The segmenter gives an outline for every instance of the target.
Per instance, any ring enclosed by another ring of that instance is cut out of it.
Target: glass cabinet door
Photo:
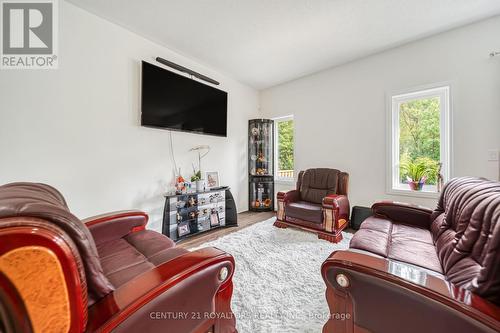
[[[274,183],[271,181],[260,181],[254,178],[250,183],[250,189],[249,193],[250,197],[250,208],[253,210],[273,210],[274,206],[274,188],[273,190]]]
[[[253,176],[268,176],[273,175],[274,170],[273,131],[273,120],[261,119],[249,120],[249,169],[249,174]]]

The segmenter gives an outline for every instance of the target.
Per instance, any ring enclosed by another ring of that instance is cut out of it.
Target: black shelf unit
[[[205,232],[226,227],[237,226],[237,215],[235,203],[231,193],[228,187],[224,187],[205,191],[179,194],[166,194],[163,218],[162,233],[176,242],[186,239]]]
[[[249,183],[249,211],[274,211],[274,191],[274,121],[269,119],[253,119],[249,120],[248,133],[248,161]]]

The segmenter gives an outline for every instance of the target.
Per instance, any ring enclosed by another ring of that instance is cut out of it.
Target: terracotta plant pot
[[[408,184],[411,190],[414,191],[421,191],[425,182],[421,181],[419,182],[413,181],[409,181]]]

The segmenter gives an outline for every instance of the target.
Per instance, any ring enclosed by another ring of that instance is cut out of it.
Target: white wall
[[[19,181],[32,181],[45,182],[58,188],[65,196],[73,212],[80,217],[116,210],[136,208],[148,211],[151,215],[151,227],[160,228],[163,204],[162,193],[168,189],[173,178],[168,131],[140,127],[140,60],[153,61],[157,55],[206,74],[221,82],[221,89],[228,91],[228,137],[224,138],[176,132],[173,133],[177,161],[185,176],[191,176],[191,163],[196,161],[196,154],[187,152],[194,145],[209,144],[213,149],[203,162],[205,171],[219,171],[222,184],[231,186],[239,211],[247,210],[247,120],[258,115],[258,92],[227,77],[61,0],[60,5],[59,54],[59,70],[20,70],[0,71],[0,183]]]
[[[500,16],[492,19],[422,40],[262,91],[261,96],[261,110],[265,117],[276,117],[293,114],[295,118],[295,147],[296,171],[310,167],[333,167],[350,172],[350,197],[352,205],[369,205],[378,199],[387,199],[418,203],[432,207],[436,204],[434,199],[394,196],[386,194],[386,93],[396,90],[415,87],[438,82],[452,81],[453,121],[453,176],[472,175],[498,179],[499,167],[498,162],[489,162],[487,150],[500,148],[500,57],[488,58],[491,50],[500,50],[498,35],[500,28]]]

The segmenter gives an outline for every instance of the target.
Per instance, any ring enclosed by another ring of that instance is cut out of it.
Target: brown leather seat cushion
[[[386,258],[396,260],[425,268],[439,273],[443,273],[443,271],[434,246],[432,236],[429,230],[392,222],[388,220],[375,217],[369,217],[361,224],[360,229],[353,237],[350,243],[350,247],[361,250],[368,251]]]
[[[97,248],[104,273],[108,279],[113,285],[116,288],[129,281],[142,273],[152,269],[176,257],[188,252],[187,250],[174,247],[174,242],[165,236],[156,232],[147,230],[132,233],[125,237],[100,244],[98,244]]]
[[[323,219],[322,205],[304,201],[298,201],[296,202],[291,202],[286,206],[285,211],[286,216],[303,220],[320,224],[322,223]]]

